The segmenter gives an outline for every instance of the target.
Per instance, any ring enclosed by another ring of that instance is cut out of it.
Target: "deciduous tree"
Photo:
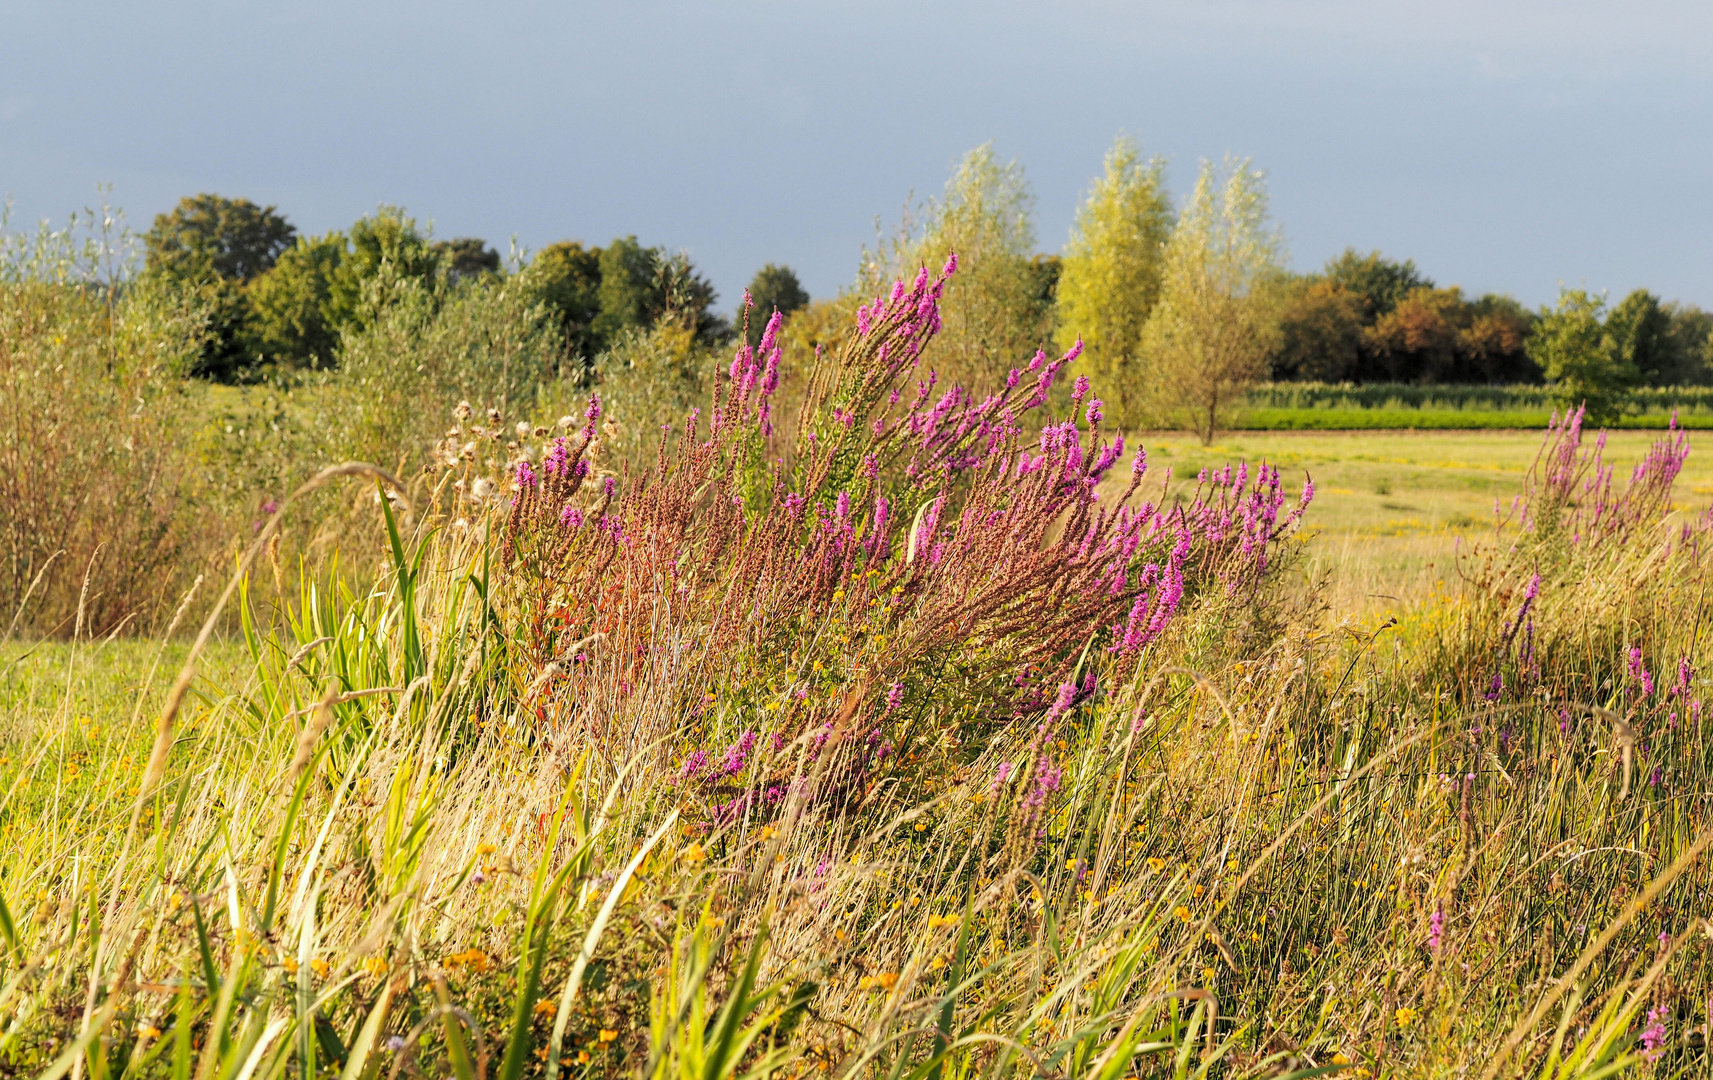
[[[1143,331],[1160,295],[1164,250],[1172,231],[1173,215],[1170,200],[1164,188],[1164,158],[1143,159],[1135,141],[1121,136],[1106,155],[1103,174],[1094,181],[1080,208],[1065,252],[1057,292],[1058,348],[1068,350],[1079,337],[1085,344],[1080,363],[1096,378],[1112,420],[1122,427],[1141,422],[1145,391],[1141,368]]]
[[[1166,249],[1161,296],[1144,334],[1144,350],[1155,369],[1155,399],[1158,415],[1192,429],[1208,444],[1253,383],[1263,376],[1278,334],[1275,290],[1279,281],[1282,243],[1269,222],[1263,177],[1247,160],[1227,161],[1223,182],[1211,162],[1204,162],[1196,185],[1179,216]]]
[[[1561,402],[1567,407],[1585,404],[1591,419],[1607,422],[1617,416],[1630,389],[1639,383],[1641,374],[1633,362],[1625,358],[1623,350],[1604,320],[1604,298],[1579,290],[1562,290],[1555,308],[1542,310],[1540,320],[1528,343],[1528,354],[1540,367]]]

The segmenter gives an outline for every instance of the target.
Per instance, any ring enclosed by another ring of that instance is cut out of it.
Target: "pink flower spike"
[[[782,324],[783,314],[776,308],[769,319],[764,331],[760,344],[759,352],[765,354],[772,350],[778,333]]]
[[[950,277],[957,272],[958,264],[958,259],[956,251],[952,250],[949,254],[941,275],[942,279]]]
[[[1086,413],[1086,419],[1091,426],[1100,424],[1102,418],[1102,407],[1103,403],[1100,399],[1096,398],[1090,401]]]
[[[1084,348],[1084,343],[1079,337],[1067,353],[1063,357],[1060,363],[1065,364],[1073,362],[1080,356]]]

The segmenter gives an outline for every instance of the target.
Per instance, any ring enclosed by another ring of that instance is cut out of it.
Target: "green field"
[[[1177,432],[1145,433],[1140,438],[1149,455],[1149,479],[1157,483],[1164,466],[1173,468],[1173,491],[1184,491],[1199,471],[1235,460],[1277,464],[1295,491],[1306,474],[1314,479],[1317,494],[1305,528],[1307,568],[1328,581],[1335,614],[1364,617],[1425,596],[1449,579],[1460,542],[1486,534],[1521,492],[1543,442],[1537,429],[1481,431],[1244,431],[1224,433],[1209,447]],[[1674,489],[1674,506],[1680,511],[1706,509],[1713,500],[1713,437],[1690,435],[1692,451]],[[1606,457],[1623,479],[1658,437],[1656,432],[1624,430],[1608,435]]]

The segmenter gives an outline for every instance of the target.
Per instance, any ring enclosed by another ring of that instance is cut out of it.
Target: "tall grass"
[[[190,409],[183,378],[200,340],[201,323],[182,298],[162,289],[127,286],[123,276],[134,255],[122,221],[105,209],[74,218],[63,230],[44,226],[33,236],[8,234],[0,224],[0,454],[0,610],[6,612],[7,638],[27,612],[26,631],[107,633],[132,620],[151,626],[190,577],[181,573],[184,555],[210,542],[197,514],[198,480],[181,455]]]
[[[989,394],[929,392],[939,279],[898,285],[814,371],[790,431],[773,426],[774,333],[719,374],[708,410],[662,438],[648,470],[604,470],[598,402],[566,428],[513,435],[480,412],[457,415],[416,498],[367,502],[387,542],[386,570],[370,587],[306,573],[277,615],[235,592],[250,671],[225,686],[203,681],[103,724],[15,709],[6,715],[0,819],[0,1063],[39,1075],[249,1077],[299,1075],[802,1077],[1196,1076],[1703,1073],[1710,982],[1699,904],[1709,884],[1700,655],[1708,518],[1672,516],[1669,490],[1688,443],[1672,432],[1623,485],[1575,418],[1555,425],[1512,518],[1462,558],[1462,587],[1389,624],[1331,633],[1314,583],[1298,575],[1296,520],[1274,471],[1250,462],[1162,490],[1139,466],[1123,501],[1093,498],[1099,475],[1130,463],[1082,384],[1070,418],[1033,421],[1062,362],[1041,358]]]

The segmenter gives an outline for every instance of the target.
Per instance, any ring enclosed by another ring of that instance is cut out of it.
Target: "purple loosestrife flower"
[[[1080,356],[1084,349],[1084,341],[1079,337],[1068,351],[1063,356],[1059,362],[1060,366],[1074,362]]]
[[[1640,1037],[1643,1050],[1643,1057],[1651,1063],[1658,1061],[1664,1055],[1667,1039],[1667,1030],[1663,1021],[1667,1015],[1667,1010],[1663,1007],[1653,1007],[1646,1015],[1647,1026],[1643,1030]]]
[[[586,422],[590,425],[596,424],[602,415],[601,397],[597,392],[590,396],[585,412]]]
[[[562,509],[559,520],[562,526],[572,529],[580,528],[584,520],[581,510],[573,506],[568,505]]]
[[[698,749],[687,757],[680,771],[680,778],[687,780],[696,778],[707,764],[707,755],[705,751]]]
[[[558,437],[544,459],[544,470],[549,477],[557,475],[565,470],[569,455],[563,437]]]
[[[1029,371],[1036,371],[1040,369],[1046,361],[1046,357],[1044,350],[1038,349],[1036,354],[1031,360],[1028,366]]]
[[[1090,401],[1086,413],[1087,422],[1092,426],[1096,426],[1100,424],[1103,414],[1102,410],[1103,404],[1101,399],[1096,398]]]
[[[1444,916],[1442,907],[1436,907],[1430,918],[1429,932],[1427,944],[1431,952],[1438,953],[1442,945]]]
[[[1013,766],[1011,762],[1005,761],[999,764],[993,781],[990,786],[990,792],[995,793],[1008,782],[1013,771]]]
[[[749,755],[753,750],[756,739],[756,733],[747,729],[740,736],[739,740],[728,748],[720,767],[719,776],[732,776],[741,772],[747,764]]]
[[[958,266],[958,257],[956,251],[952,250],[949,255],[942,272],[942,278],[948,278],[957,272]]]
[[[1035,778],[1035,788],[1024,801],[1027,806],[1036,807],[1043,806],[1062,784],[1063,772],[1049,757],[1043,756],[1038,763]]]
[[[763,333],[760,344],[760,352],[765,354],[770,352],[774,347],[775,340],[780,329],[783,317],[777,307],[770,317]]]
[[[1079,375],[1073,385],[1073,392],[1072,396],[1074,407],[1079,406],[1090,390],[1090,382],[1086,375]]]
[[[1629,673],[1641,682],[1641,697],[1651,697],[1655,689],[1651,674],[1644,665],[1642,651],[1639,647],[1632,647],[1629,656]]]
[[[889,714],[897,709],[902,701],[903,685],[901,681],[894,681],[889,687],[886,697],[885,712]]]
[[[519,461],[515,473],[515,480],[518,487],[525,490],[533,488],[537,485],[538,479],[528,461]]]

